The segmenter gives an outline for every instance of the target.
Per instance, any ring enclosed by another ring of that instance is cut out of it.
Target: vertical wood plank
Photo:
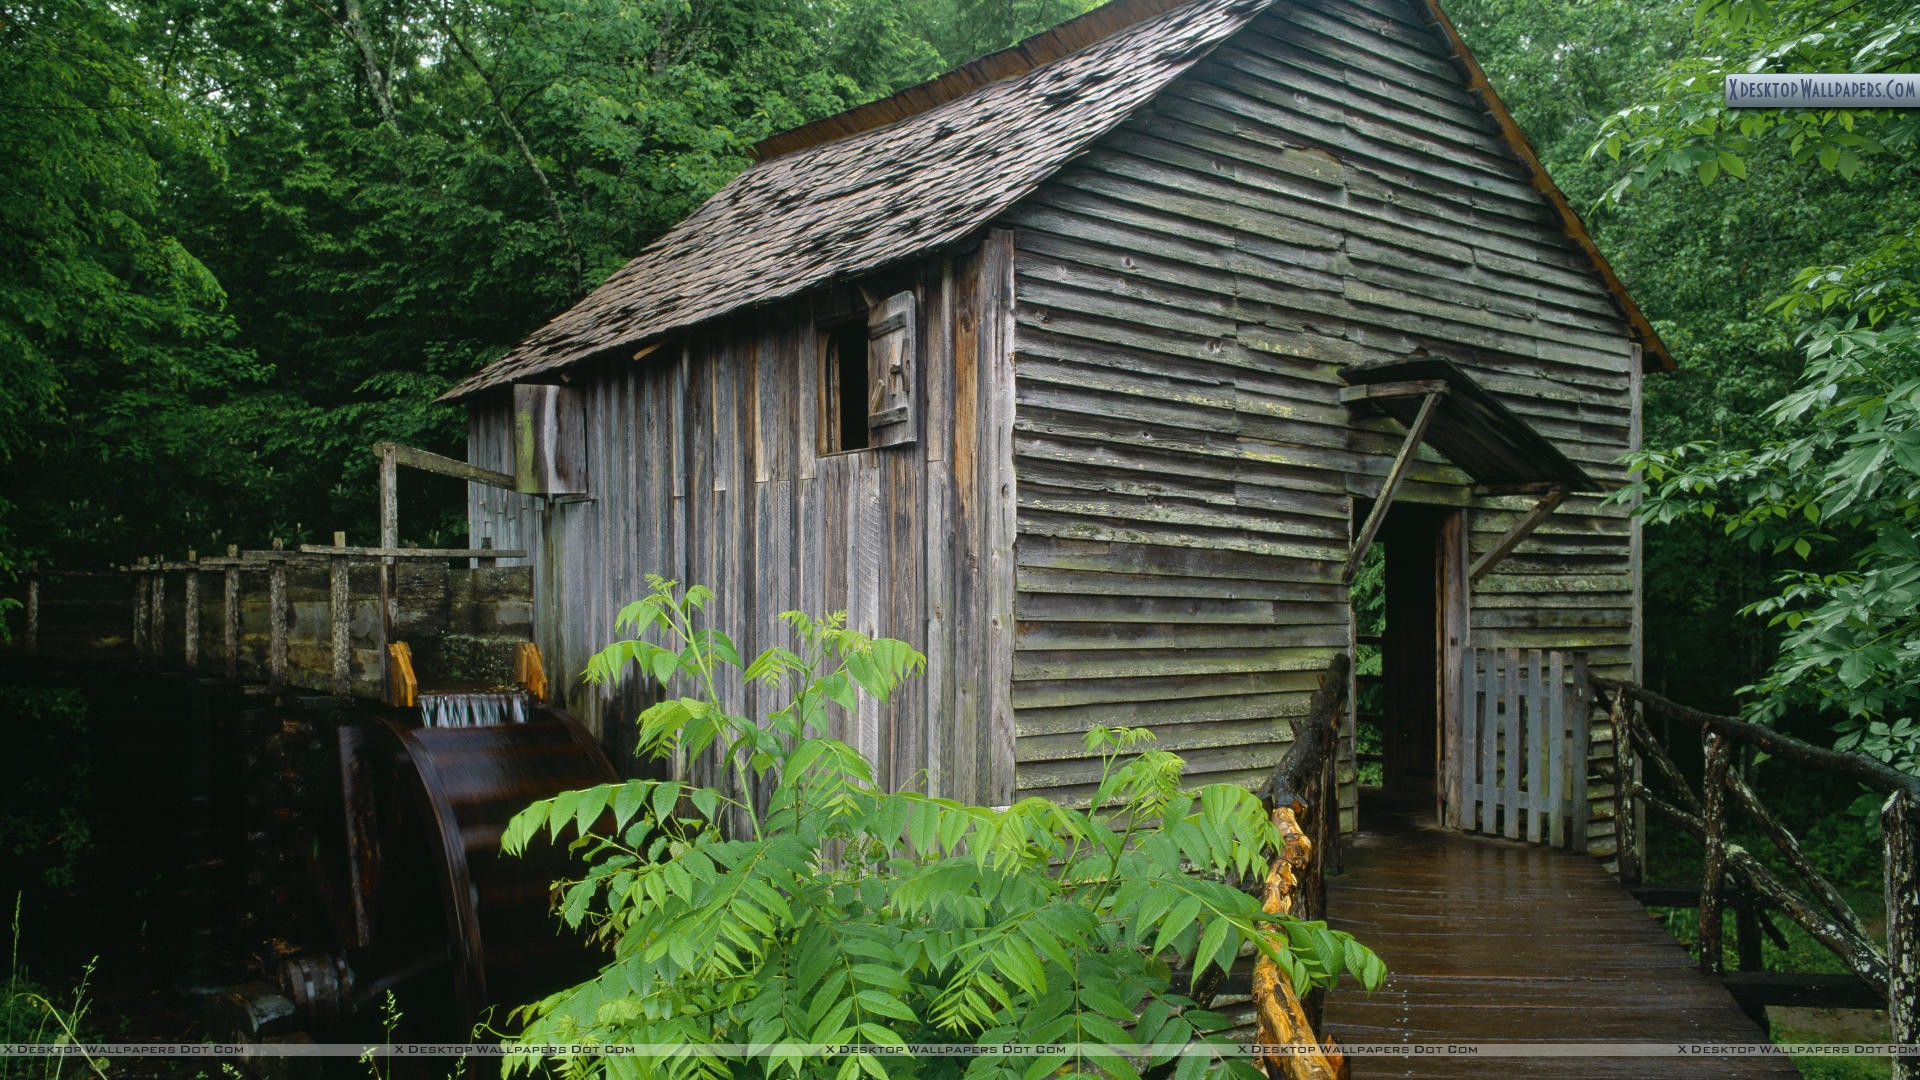
[[[1549,842],[1555,847],[1566,847],[1569,841],[1568,830],[1574,793],[1581,788],[1569,775],[1569,738],[1567,730],[1567,689],[1565,685],[1565,655],[1556,649],[1551,654],[1551,664],[1545,701],[1541,703],[1547,713],[1548,755],[1547,809],[1551,816]]]
[[[925,542],[921,527],[926,466],[912,446],[885,453],[888,565],[889,632],[923,651],[931,644],[918,636],[924,632]],[[907,787],[924,788],[925,755],[924,688],[916,679],[901,688],[887,707],[890,748],[889,784],[896,789]]]
[[[987,482],[980,502],[982,518],[992,529],[984,545],[989,643],[986,688],[989,695],[982,800],[989,805],[1009,805],[1015,797],[1016,746],[1011,694],[1014,650],[1015,552],[1017,521],[1013,436],[1015,397],[1013,242],[1011,230],[995,230],[983,243],[983,293],[980,307],[982,396],[991,425],[980,447],[981,474]]]
[[[1548,722],[1550,714],[1544,654],[1541,649],[1531,649],[1528,654],[1529,678],[1526,711],[1527,806],[1526,837],[1530,842],[1543,842],[1546,838],[1546,814],[1549,808],[1548,797],[1550,784],[1547,777],[1548,748],[1550,740]]]
[[[1479,767],[1480,718],[1477,671],[1478,651],[1468,647],[1460,650],[1456,678],[1460,705],[1459,714],[1459,735],[1452,769],[1458,789],[1450,826],[1468,831],[1477,831],[1479,822],[1478,804],[1481,797],[1478,775]]]
[[[1500,718],[1501,686],[1499,653],[1493,649],[1477,649],[1482,667],[1481,719],[1479,732],[1482,762],[1481,789],[1481,832],[1490,835],[1499,834],[1500,774],[1499,744],[1501,739]]]
[[[1522,745],[1521,688],[1521,652],[1516,647],[1504,651],[1504,706],[1501,791],[1502,817],[1502,834],[1508,839],[1519,839],[1519,822],[1521,804],[1519,784],[1525,761]]]
[[[1568,707],[1571,711],[1569,753],[1571,815],[1571,840],[1577,851],[1588,846],[1587,834],[1592,815],[1587,782],[1590,769],[1591,740],[1589,728],[1592,699],[1585,653],[1574,653],[1572,659],[1572,685],[1567,694]]]
[[[868,453],[848,454],[852,474],[846,507],[850,543],[841,555],[847,561],[850,625],[862,633],[875,636],[879,631],[885,556],[883,523],[880,519],[880,472],[875,455]],[[886,785],[879,704],[862,693],[854,718],[854,744],[874,767],[877,780]]]
[[[982,398],[982,352],[979,316],[983,303],[985,250],[975,250],[955,276],[953,375],[953,434],[948,471],[952,486],[952,629],[955,666],[952,713],[947,724],[948,746],[943,764],[948,774],[947,796],[969,802],[978,800],[981,750],[985,743],[982,715],[992,697],[986,660],[989,638],[982,623],[981,580],[984,561],[979,454],[985,422]]]
[[[957,659],[949,620],[953,607],[957,545],[950,505],[953,490],[949,461],[955,423],[953,331],[955,288],[954,260],[948,258],[941,261],[938,303],[928,305],[927,362],[920,367],[926,396],[924,443],[924,551],[921,557],[925,587],[925,652],[928,658],[921,722],[926,774],[923,792],[945,798],[951,790],[947,764],[951,753],[953,701],[959,674],[955,669]]]

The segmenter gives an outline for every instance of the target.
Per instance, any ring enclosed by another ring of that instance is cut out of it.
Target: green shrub
[[[1031,798],[1000,810],[878,788],[861,753],[824,735],[830,708],[853,709],[861,692],[883,701],[925,661],[907,645],[846,630],[843,617],[782,616],[798,637],[797,651],[773,648],[743,667],[743,678],[788,691],[788,704],[756,724],[721,707],[720,673],[743,665],[727,636],[697,624],[712,594],[650,577],[651,594],[621,612],[620,629],[653,638],[618,641],[593,658],[590,679],[617,679],[632,666],[690,694],[657,703],[639,717],[642,750],[687,761],[713,751],[730,766],[731,789],[639,780],[562,794],[531,806],[511,821],[503,844],[517,854],[543,829],[555,838],[574,832],[591,868],[563,889],[563,918],[609,944],[613,957],[598,977],[516,1011],[520,1045],[547,1043],[682,1047],[672,1056],[576,1055],[562,1061],[567,1071],[609,1076],[1053,1076],[1065,1071],[1137,1077],[1140,1067],[1171,1062],[1182,1079],[1208,1072],[1259,1075],[1215,1034],[1227,1022],[1171,990],[1172,962],[1225,969],[1251,940],[1303,990],[1351,972],[1370,988],[1385,976],[1380,960],[1350,937],[1319,924],[1268,915],[1234,883],[1265,870],[1281,842],[1256,797],[1230,784],[1184,790],[1177,756],[1141,747],[1151,735],[1133,729],[1094,729],[1086,739],[1106,760],[1090,812]],[[1060,1053],[1029,1056],[827,1055],[817,1048],[851,1044],[885,1049],[925,1043],[1061,1045]],[[1128,1059],[1106,1045],[1158,1043],[1163,1052]],[[535,1068],[537,1053],[509,1060],[509,1071]],[[730,793],[771,790],[760,806]]]

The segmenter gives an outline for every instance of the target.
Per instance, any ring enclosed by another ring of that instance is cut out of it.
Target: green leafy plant
[[[610,681],[635,666],[687,696],[667,696],[639,717],[642,749],[660,757],[714,755],[727,765],[727,787],[641,779],[571,792],[534,804],[509,822],[503,846],[519,853],[543,831],[555,839],[572,833],[590,868],[561,889],[563,918],[609,945],[613,957],[597,977],[518,1010],[520,1047],[556,1043],[653,1048],[650,1054],[573,1055],[561,1062],[569,1073],[620,1076],[1038,1076],[1068,1073],[1137,1077],[1141,1068],[1169,1064],[1182,1079],[1209,1073],[1259,1075],[1216,1034],[1228,1021],[1173,990],[1175,967],[1228,969],[1247,942],[1279,964],[1299,990],[1330,984],[1347,971],[1371,989],[1385,977],[1381,961],[1348,935],[1311,922],[1266,914],[1237,883],[1269,866],[1282,841],[1255,796],[1229,784],[1185,790],[1178,757],[1149,747],[1148,731],[1097,727],[1086,738],[1106,764],[1088,811],[1031,798],[997,809],[879,788],[859,751],[824,735],[833,708],[853,710],[861,693],[883,702],[925,659],[901,641],[863,637],[835,617],[783,614],[798,647],[770,649],[744,665],[731,640],[701,622],[712,593],[650,577],[651,594],[621,612],[620,629],[635,634],[595,656],[588,677]],[[783,689],[787,704],[756,724],[721,704],[732,676]],[[968,1044],[984,1052],[955,1058],[904,1053],[912,1043]],[[532,1048],[508,1061],[508,1072],[535,1069],[540,1054]],[[1009,1042],[1052,1049],[1027,1056],[990,1053]],[[1157,1053],[1129,1055],[1114,1044],[1156,1044]]]

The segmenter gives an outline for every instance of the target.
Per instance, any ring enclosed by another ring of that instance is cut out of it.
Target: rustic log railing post
[[[1717,732],[1708,729],[1703,735],[1705,768],[1703,784],[1704,867],[1698,914],[1699,924],[1700,968],[1711,975],[1723,972],[1723,896],[1727,847],[1726,795],[1730,762],[1730,749],[1727,740]]]
[[[238,559],[238,547],[230,544],[227,555],[229,561],[223,568],[223,622],[222,629],[224,656],[224,676],[229,679],[237,679],[239,674],[239,635],[241,615],[240,572],[232,560]]]
[[[269,562],[269,668],[271,686],[284,686],[288,680],[288,627],[289,617],[285,559],[278,554],[282,549],[282,542],[276,538],[273,542],[274,555]]]
[[[1887,916],[1890,1040],[1908,1052],[1893,1059],[1892,1080],[1920,1080],[1920,1057],[1910,1056],[1920,1050],[1920,802],[1911,789],[1895,791],[1886,803],[1881,818],[1885,851],[1885,897]]]
[[[184,573],[183,600],[184,611],[183,626],[183,657],[187,671],[197,673],[200,657],[201,622],[200,601],[200,574],[197,564],[197,553],[190,549],[187,556],[187,567]]]
[[[1609,716],[1613,731],[1615,804],[1616,863],[1619,879],[1628,886],[1641,885],[1642,873],[1636,825],[1635,804],[1642,798],[1638,788],[1638,761],[1633,745],[1634,730],[1631,708],[1624,693],[1615,692]]]

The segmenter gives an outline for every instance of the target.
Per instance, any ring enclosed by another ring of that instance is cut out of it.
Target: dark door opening
[[[1458,510],[1398,502],[1391,509],[1356,578],[1353,596],[1359,682],[1356,700],[1356,760],[1361,785],[1416,806],[1432,806],[1437,795],[1445,681],[1451,542]],[[1370,507],[1363,503],[1355,507],[1356,528]]]

